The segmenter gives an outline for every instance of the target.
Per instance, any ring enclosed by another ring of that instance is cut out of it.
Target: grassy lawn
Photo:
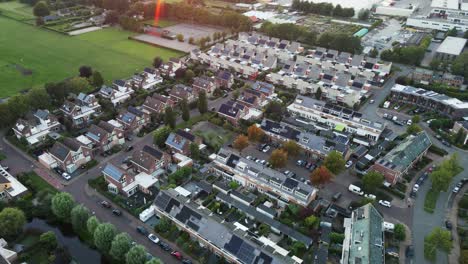
[[[178,24],[178,22],[168,20],[164,19],[159,19],[158,23],[158,27],[159,26],[163,28],[171,26]],[[144,23],[142,24],[147,24],[154,25],[154,20],[147,20],[142,22]]]
[[[34,172],[29,172],[24,176],[26,181],[28,182],[28,186],[32,187],[35,191],[46,190],[52,193],[54,193],[58,192],[57,189],[56,189],[47,182],[44,180]]]
[[[165,61],[170,57],[181,56],[182,53],[137,42],[127,39],[131,33],[111,28],[85,34],[75,37],[71,37],[40,29],[12,20],[0,17],[0,47],[0,78],[1,82],[0,91],[0,97],[5,97],[13,95],[24,89],[40,86],[47,82],[58,81],[77,74],[80,65],[88,65],[101,72],[108,83],[115,79],[130,77],[133,73],[151,65],[152,59],[156,56],[161,56]],[[32,74],[27,73],[32,70]]]
[[[433,213],[435,209],[438,197],[439,197],[440,192],[435,191],[432,189],[430,189],[427,193],[425,197],[424,206],[424,210],[429,213]]]
[[[0,12],[1,14],[15,19],[22,20],[26,20],[35,19],[34,15],[32,13],[32,7],[26,4],[21,3],[16,1],[9,1],[11,2],[6,2],[0,3]]]

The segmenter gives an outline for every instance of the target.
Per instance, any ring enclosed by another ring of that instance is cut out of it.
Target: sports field
[[[12,20],[0,16],[0,98],[13,95],[24,89],[42,85],[47,82],[58,81],[77,74],[80,65],[88,65],[101,72],[107,82],[117,79],[131,76],[133,73],[151,65],[152,59],[156,56],[161,56],[165,61],[170,57],[181,57],[182,53],[162,48],[155,47],[127,39],[133,33],[112,28],[108,28],[74,37],[67,36],[41,29]]]

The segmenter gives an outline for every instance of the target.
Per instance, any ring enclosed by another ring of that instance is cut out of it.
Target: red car
[[[173,251],[172,253],[171,251],[171,255],[178,259],[178,260],[182,260],[182,255],[181,253],[177,251]]]

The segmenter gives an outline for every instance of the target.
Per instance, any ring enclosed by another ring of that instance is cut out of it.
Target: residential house
[[[166,107],[171,107],[172,109],[175,105],[175,103],[170,97],[158,94],[153,94],[153,96],[148,96],[142,106],[142,107],[148,111],[153,114],[157,114],[164,113]]]
[[[162,63],[162,64],[158,69],[162,75],[164,75],[171,78],[175,77],[175,73],[178,69],[182,68],[183,65],[181,60],[177,58],[170,58],[168,62],[166,63]]]
[[[275,93],[275,89],[274,85],[265,82],[257,81],[252,85],[252,89],[259,92],[263,93],[266,97],[270,97]]]
[[[116,166],[111,163],[107,163],[102,172],[105,180],[108,184],[108,191],[114,194],[119,194],[119,193],[123,194],[128,197],[134,194],[138,189],[138,185],[133,184],[135,180],[133,176],[129,174],[125,171]]]
[[[138,87],[147,90],[152,89],[155,85],[163,82],[163,78],[161,77],[159,72],[157,69],[151,68],[145,68],[143,72],[134,76],[133,79],[134,84]]]
[[[426,85],[432,83],[432,81],[434,77],[434,72],[430,70],[422,68],[416,68],[412,73],[412,78],[413,80]]]
[[[120,80],[116,80],[113,86],[109,87],[110,86],[104,86],[100,89],[99,94],[103,97],[109,99],[114,106],[116,106],[123,103],[131,98],[131,96],[134,92],[134,90],[129,87],[130,86],[125,85],[124,81]]]
[[[165,172],[165,170],[170,164],[170,156],[166,153],[158,150],[150,146],[146,145],[140,150],[133,152],[131,160],[132,164],[134,164],[134,170],[137,172],[143,172],[147,174],[152,176],[156,176],[160,175]]]
[[[167,147],[171,150],[172,153],[179,153],[184,155],[187,156],[190,154],[190,144],[194,143],[195,144],[200,145],[202,142],[201,138],[198,137],[189,132],[180,129],[175,132],[172,132],[168,137],[165,143]]]
[[[215,83],[217,88],[225,88],[223,89],[229,88],[233,85],[234,81],[234,76],[230,72],[225,70],[222,70],[218,72],[215,78]]]
[[[214,78],[211,78],[206,76],[202,76],[200,77],[196,77],[193,79],[193,83],[192,86],[195,93],[197,94],[202,90],[204,90],[207,95],[211,97],[212,96],[215,89],[216,89],[216,85],[214,81]]]
[[[384,240],[385,236],[384,231],[384,216],[370,203],[354,210],[350,218],[345,218],[344,220],[345,236],[342,249],[342,255],[340,263],[347,264],[355,263],[368,264],[385,263],[385,244]]]
[[[98,125],[98,127],[99,127],[106,131],[108,135],[107,138],[108,139],[107,144],[107,148],[110,149],[113,147],[117,145],[123,145],[125,142],[125,138],[123,126],[118,122],[113,120],[107,121],[103,121],[101,120]]]
[[[28,189],[20,182],[8,172],[1,165],[0,167],[0,201],[5,200],[15,199],[16,198],[27,192]]]
[[[265,95],[262,93],[252,89],[246,89],[241,92],[237,100],[237,102],[238,102],[250,108],[258,108],[260,109],[265,105],[266,101]]]
[[[151,122],[150,112],[144,109],[139,109],[130,105],[126,111],[118,115],[117,119],[123,126],[124,132],[125,130],[125,135],[129,135],[133,133],[137,133],[145,126]]]
[[[80,166],[84,165],[93,159],[93,153],[91,148],[82,144],[75,139],[71,138],[65,138],[63,142],[64,143],[57,141],[49,151],[50,156],[54,159],[55,162],[54,167],[58,167],[67,172],[72,173],[77,170]]]
[[[453,132],[453,133],[457,134],[461,130],[464,135],[463,143],[465,146],[468,142],[468,121],[464,120],[462,121],[456,121],[452,130]]]
[[[247,107],[243,104],[233,101],[228,101],[220,106],[218,110],[218,114],[222,117],[226,118],[228,121],[234,125],[237,125],[240,119],[247,115],[249,111],[248,107]]]
[[[371,166],[370,170],[379,172],[383,174],[387,183],[394,185],[401,179],[403,175],[407,173],[411,167],[423,157],[427,152],[432,143],[426,132],[423,131],[416,135],[410,135],[382,158],[378,160]]]
[[[186,86],[182,84],[176,84],[171,90],[169,94],[169,95],[173,102],[179,103],[184,99],[186,99],[189,103],[193,102],[197,99],[198,95],[195,90],[191,87]]]
[[[93,94],[87,95],[83,93],[80,93],[77,98],[73,101],[67,101],[62,105],[60,109],[63,113],[65,117],[71,120],[73,127],[85,127],[91,122],[93,118],[101,113],[101,107]]]
[[[39,143],[45,139],[47,135],[51,132],[55,132],[60,131],[61,125],[55,115],[51,114],[48,110],[42,110],[40,109],[35,112],[28,114],[25,119],[19,119],[14,126],[13,130],[15,134],[18,139],[24,138],[31,145]]]

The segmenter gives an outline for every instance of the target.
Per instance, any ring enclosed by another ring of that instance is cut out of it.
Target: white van
[[[383,108],[387,108],[385,109],[389,108],[390,104],[390,101],[386,101],[385,103],[384,101]]]
[[[364,193],[361,189],[361,188],[352,184],[350,184],[348,188],[348,190],[352,192],[361,196],[365,194]]]

